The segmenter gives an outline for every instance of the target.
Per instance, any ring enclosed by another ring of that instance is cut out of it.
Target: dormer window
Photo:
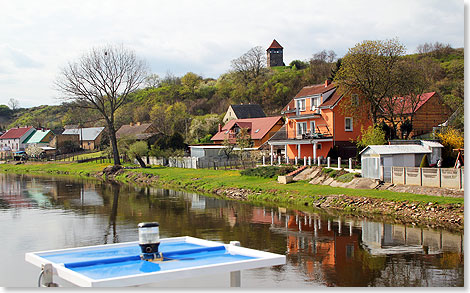
[[[319,107],[321,103],[321,95],[316,95],[311,98],[311,110],[314,111],[318,110]]]
[[[305,111],[306,105],[306,99],[300,99],[296,101],[296,105],[298,110],[301,111]]]

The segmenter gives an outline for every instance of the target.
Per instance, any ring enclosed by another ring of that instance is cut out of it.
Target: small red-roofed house
[[[229,139],[229,141],[235,143],[237,135],[242,127],[247,129],[253,143],[253,148],[257,148],[264,144],[267,140],[273,136],[284,124],[284,120],[282,116],[275,116],[273,117],[250,118],[242,119],[237,119],[231,120],[220,129],[211,139],[214,143],[221,145],[225,139]]]
[[[0,150],[7,151],[15,152],[20,151],[25,151],[25,146],[24,142],[36,129],[32,127],[20,127],[18,128],[12,128],[5,132],[0,138]]]

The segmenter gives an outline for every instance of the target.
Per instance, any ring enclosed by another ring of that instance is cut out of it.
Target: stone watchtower
[[[267,52],[267,67],[284,66],[285,66],[284,62],[283,61],[283,47],[274,39],[272,43],[268,49],[266,50]]]

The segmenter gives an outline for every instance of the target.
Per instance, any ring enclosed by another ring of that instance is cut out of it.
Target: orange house
[[[343,158],[355,157],[356,153],[356,147],[354,142],[360,135],[362,126],[366,128],[373,123],[370,119],[362,119],[356,122],[352,115],[343,114],[342,106],[346,103],[351,103],[351,98],[344,95],[338,91],[337,85],[325,80],[324,84],[303,87],[296,96],[283,108],[282,112],[286,117],[286,124],[280,132],[271,138],[268,142],[271,146],[271,154],[274,148],[284,147],[284,154],[291,160],[295,158],[306,158],[311,157],[315,162],[318,157],[326,158],[328,153],[333,146],[338,146],[339,155]],[[368,114],[364,112],[364,117]]]

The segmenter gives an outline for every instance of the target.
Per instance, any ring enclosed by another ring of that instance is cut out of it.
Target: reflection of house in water
[[[32,201],[24,196],[24,181],[20,180],[7,180],[7,174],[0,174],[0,204],[2,208],[32,207]]]
[[[286,235],[288,262],[295,266],[299,266],[299,271],[304,272],[309,280],[320,280],[327,285],[344,286],[368,286],[377,277],[376,273],[381,271],[383,266],[387,266],[385,258],[379,259],[385,255],[412,253],[416,255],[447,253],[457,255],[463,252],[463,236],[440,231],[406,227],[405,226],[371,222],[366,220],[336,219],[315,214],[307,214],[300,212],[288,214],[260,208],[254,210],[252,222],[271,224],[270,230],[277,233]]]
[[[362,241],[363,247],[367,249],[370,254],[375,255],[404,254],[402,253],[416,253],[437,254],[446,251],[463,251],[462,240],[462,236],[443,231],[436,231],[419,228],[388,224],[383,223],[371,222],[364,220],[362,223]]]
[[[104,202],[102,196],[98,194],[96,190],[92,189],[87,189],[83,188],[80,192],[80,198],[76,198],[76,197],[70,200],[71,204],[75,206],[103,206]]]

